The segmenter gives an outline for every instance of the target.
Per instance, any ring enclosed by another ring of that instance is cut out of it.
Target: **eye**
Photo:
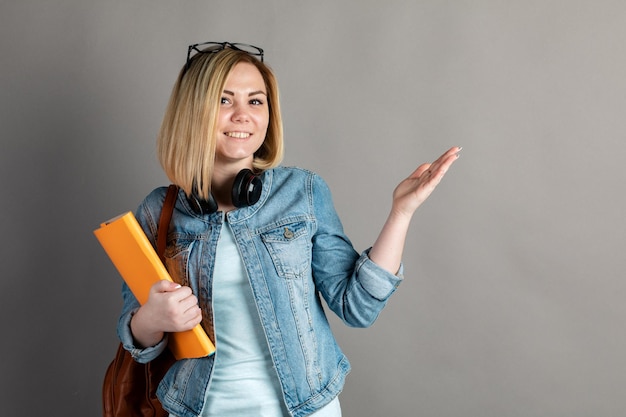
[[[250,104],[255,105],[262,105],[264,104],[263,101],[257,98],[255,98],[250,100]]]
[[[220,104],[229,104],[230,102],[230,100],[226,97],[222,97],[220,100]]]

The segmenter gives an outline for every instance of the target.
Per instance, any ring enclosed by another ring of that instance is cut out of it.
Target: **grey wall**
[[[625,260],[624,181],[626,82],[626,5],[619,1],[474,0],[470,1],[400,0],[147,1],[1,0],[0,5],[0,177],[2,181],[0,228],[2,234],[0,310],[2,321],[0,408],[4,416],[99,416],[101,378],[117,344],[114,330],[120,306],[120,279],[92,234],[101,221],[135,207],[152,188],[167,183],[155,158],[155,138],[170,89],[190,43],[211,40],[242,41],[262,46],[280,79],[287,141],[286,163],[317,170],[329,183],[348,232],[359,251],[371,245],[387,213],[392,188],[418,165],[454,145],[464,145],[462,156],[433,196],[417,213],[405,253],[407,278],[376,324],[368,330],[349,329],[334,320],[335,331],[354,368],[342,397],[344,416],[626,416]]]

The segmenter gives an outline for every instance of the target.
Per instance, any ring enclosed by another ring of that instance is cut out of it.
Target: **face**
[[[216,147],[216,164],[234,164],[240,169],[245,167],[251,168],[254,154],[260,147],[264,141],[269,123],[269,109],[267,99],[267,93],[263,77],[257,68],[250,63],[240,62],[233,67],[227,78],[221,98]]]

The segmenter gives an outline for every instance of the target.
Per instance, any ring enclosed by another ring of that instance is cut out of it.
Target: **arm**
[[[368,327],[375,321],[391,296],[402,281],[402,274],[398,271],[390,272],[375,264],[369,257],[369,249],[359,255],[344,232],[341,222],[334,208],[330,191],[326,183],[317,175],[310,176],[311,183],[306,187],[311,190],[312,214],[311,218],[315,219],[312,240],[311,272],[315,287],[326,301],[329,308],[346,324],[352,327]]]
[[[394,274],[399,270],[407,233],[413,215],[418,207],[430,196],[449,168],[459,157],[460,147],[452,147],[434,162],[420,165],[411,175],[400,183],[394,191],[391,211],[382,229],[369,254],[371,260],[384,269]]]

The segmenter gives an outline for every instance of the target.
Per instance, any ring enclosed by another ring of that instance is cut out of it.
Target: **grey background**
[[[626,349],[624,179],[626,84],[626,5],[620,1],[487,1],[385,0],[164,1],[2,0],[0,4],[0,176],[2,183],[0,230],[2,234],[0,310],[2,320],[0,414],[8,416],[99,416],[101,377],[116,348],[115,326],[120,306],[120,279],[91,232],[102,221],[135,207],[152,188],[168,183],[155,159],[155,138],[170,90],[190,43],[212,40],[249,42],[263,47],[280,81],[286,133],[286,165],[299,165],[319,172],[329,183],[346,229],[359,251],[371,245],[386,216],[393,187],[420,163],[431,160],[452,145],[463,145],[462,157],[414,219],[405,253],[407,278],[376,324],[368,330],[349,329],[334,320],[336,334],[354,367],[341,398],[345,416],[626,416]]]

